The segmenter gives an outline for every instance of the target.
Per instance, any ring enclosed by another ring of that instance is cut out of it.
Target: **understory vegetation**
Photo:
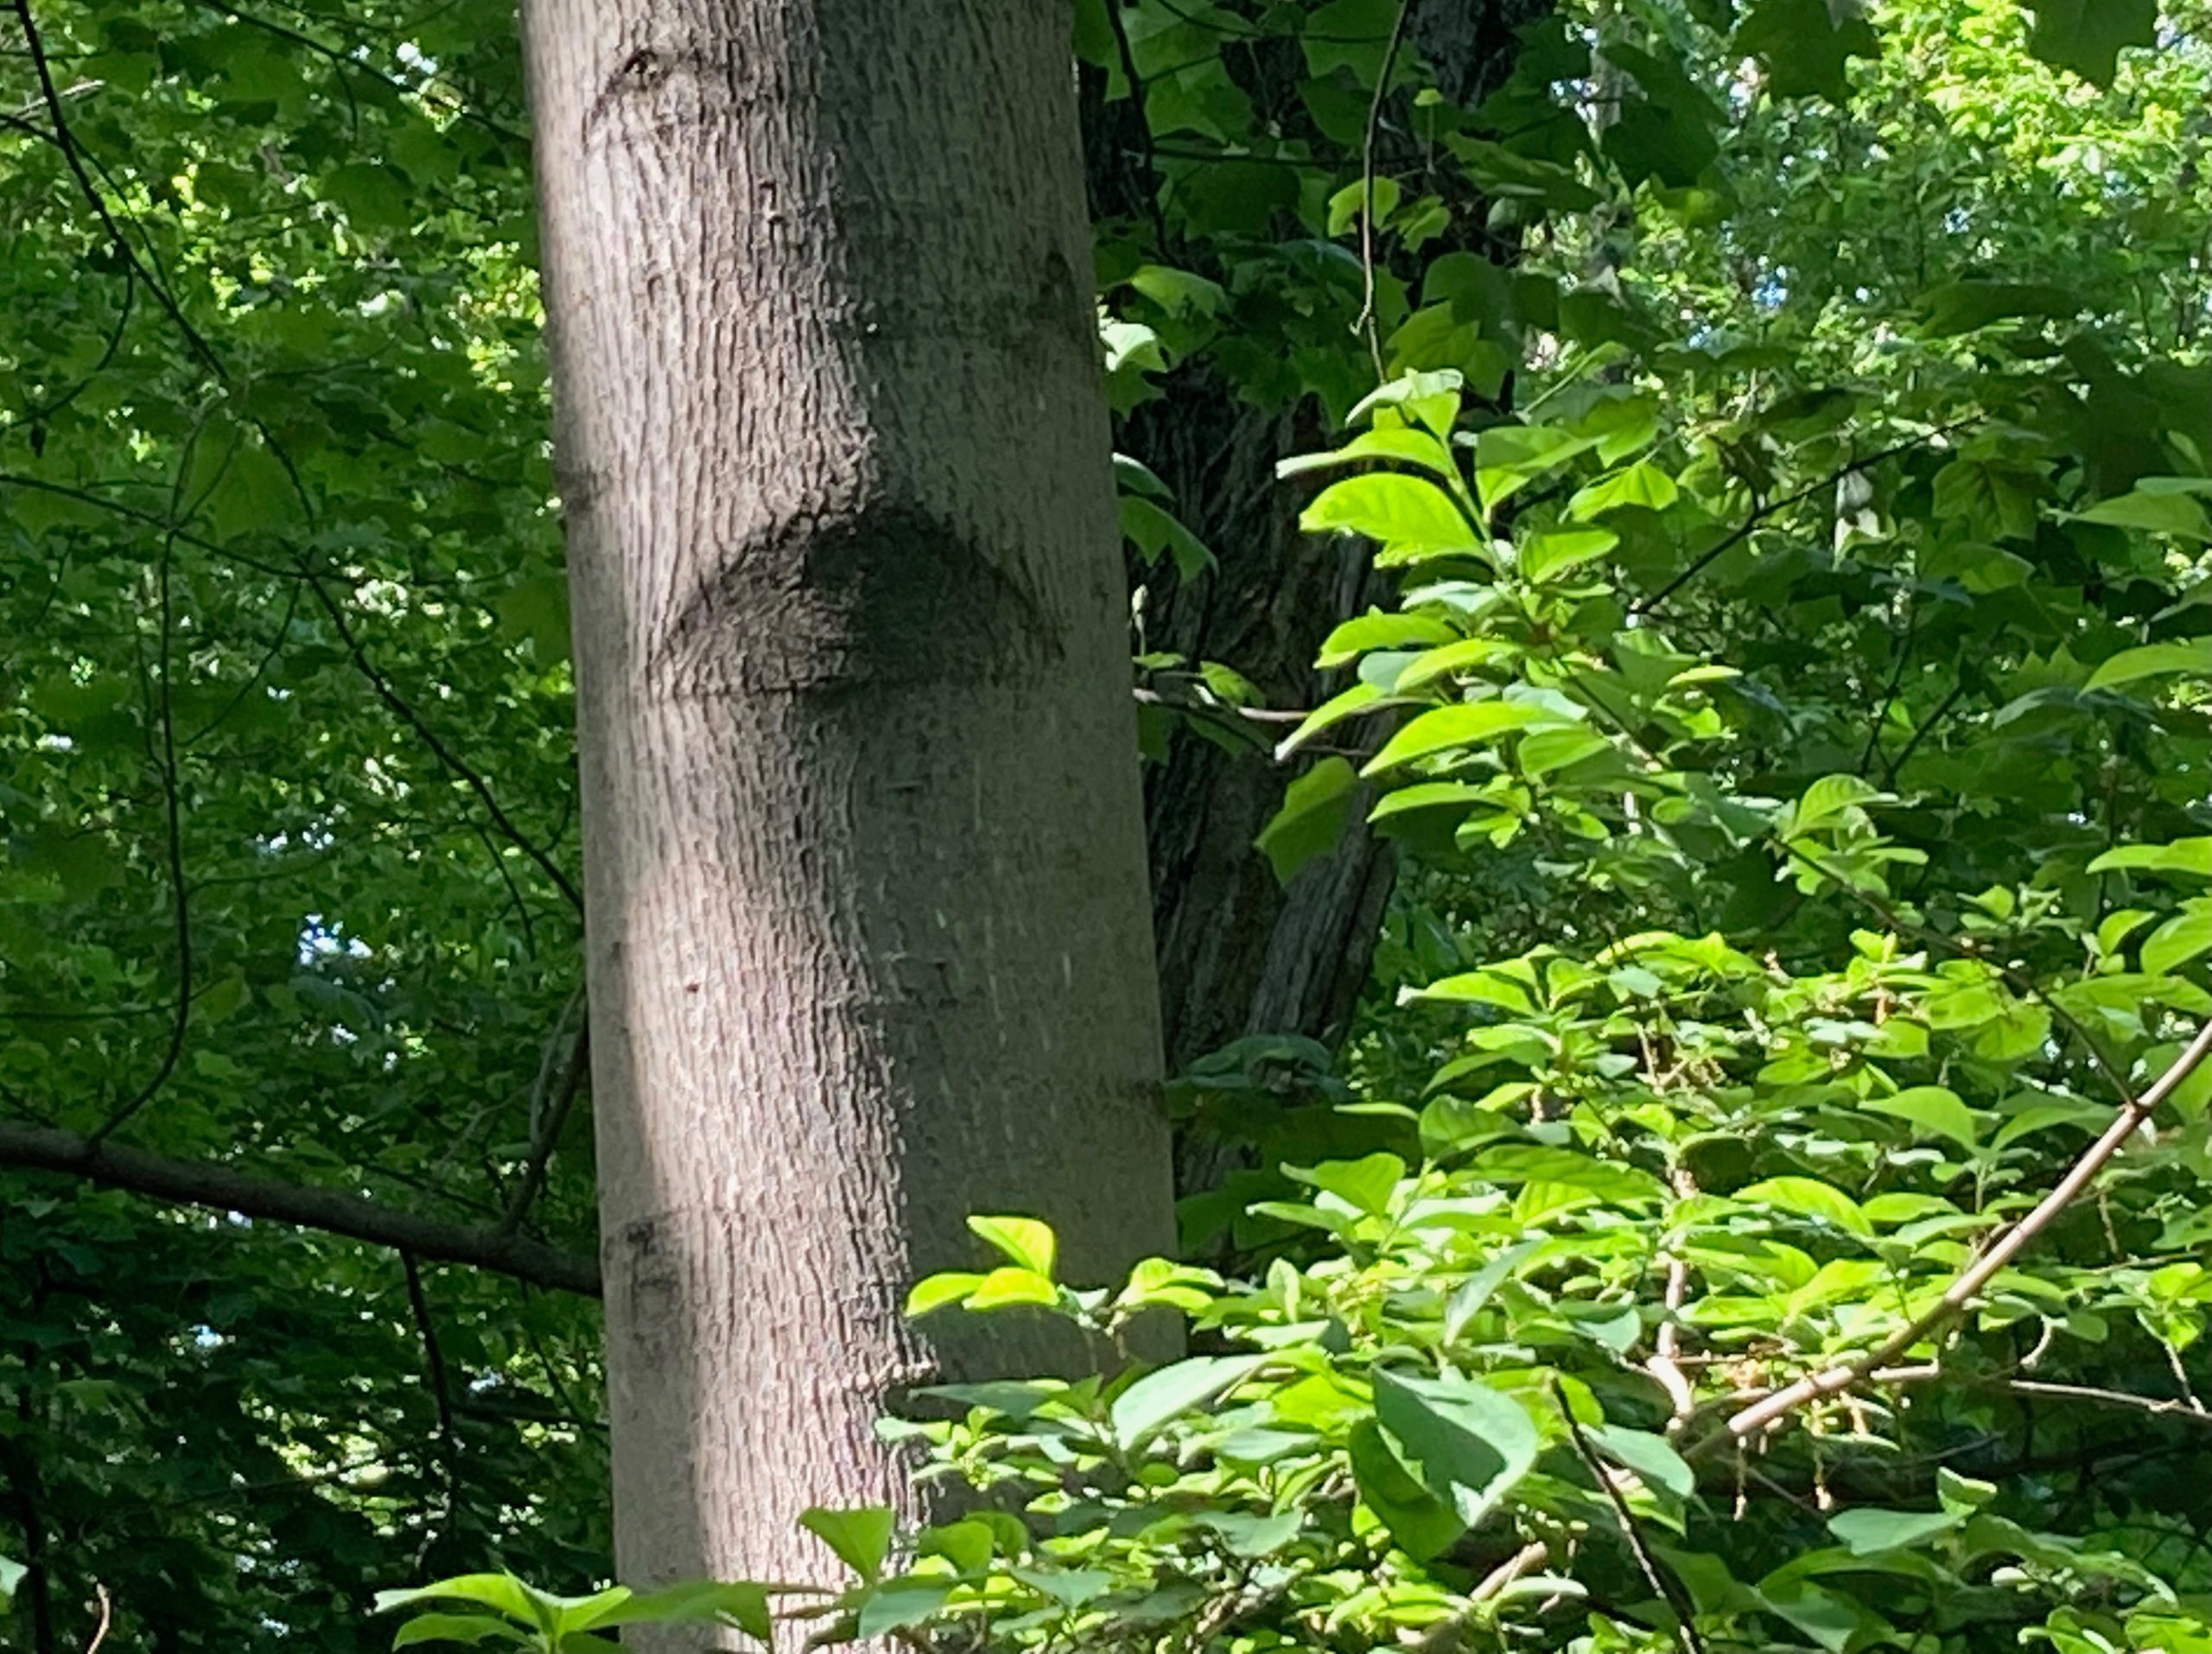
[[[1200,742],[1278,778],[1283,802],[1249,851],[1292,894],[1363,835],[1393,859],[1349,1016],[1244,1034],[1182,1066],[1166,1095],[1186,1148],[1180,1250],[1109,1282],[1068,1277],[1046,1212],[976,1215],[975,1268],[913,1283],[912,1315],[1065,1318],[1122,1358],[1107,1377],[1003,1376],[925,1391],[883,1430],[957,1515],[917,1529],[874,1507],[806,1513],[844,1582],[609,1587],[605,1454],[592,1242],[571,678],[518,68],[504,5],[56,0],[0,29],[0,1640],[27,1650],[235,1647],[606,1646],[625,1624],[958,1649],[1185,1651],[2212,1654],[2212,8],[2177,0],[1587,0],[1454,7],[1401,0],[1085,0],[1074,13],[1147,761]],[[1163,641],[1147,614],[1200,590],[1230,550],[1169,479],[1255,416],[1277,435],[1268,506],[1297,519],[1292,557],[1367,556],[1318,653],[1326,697],[1289,704],[1274,667]],[[1188,1352],[1157,1362],[1141,1324],[1180,1323]],[[252,1182],[181,1188],[188,1161]]]

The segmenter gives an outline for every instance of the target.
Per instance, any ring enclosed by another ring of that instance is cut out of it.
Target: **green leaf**
[[[2183,905],[2183,909],[2164,922],[2145,938],[2139,951],[2143,971],[2155,976],[2167,973],[2212,951],[2212,900],[2193,899]]]
[[[1647,1485],[1687,1500],[1695,1491],[1695,1473],[1676,1450],[1661,1435],[1618,1426],[1584,1427],[1583,1433],[1600,1452],[1630,1468]]]
[[[402,1625],[394,1634],[391,1646],[395,1650],[434,1642],[456,1643],[472,1646],[493,1638],[529,1647],[536,1640],[510,1620],[486,1615],[438,1613],[418,1616]]]
[[[1467,1527],[1452,1505],[1432,1493],[1409,1468],[1389,1435],[1374,1419],[1362,1419],[1352,1428],[1348,1439],[1348,1455],[1360,1499],[1381,1521],[1400,1549],[1420,1562],[1433,1558],[1452,1545]]]
[[[772,1625],[767,1587],[752,1582],[695,1581],[636,1595],[600,1614],[590,1622],[591,1629],[607,1629],[631,1624],[727,1624],[735,1626],[764,1644],[772,1642]]]
[[[1433,1379],[1378,1369],[1374,1377],[1376,1419],[1417,1470],[1430,1492],[1450,1502],[1464,1525],[1473,1527],[1533,1469],[1541,1447],[1540,1435],[1521,1403],[1472,1377]]]
[[[1764,1180],[1736,1191],[1729,1199],[1745,1206],[1768,1205],[1826,1221],[1853,1234],[1871,1237],[1874,1227],[1857,1202],[1841,1191],[1814,1179],[1792,1175]]]
[[[1377,1216],[1386,1214],[1395,1189],[1408,1172],[1405,1161],[1395,1155],[1379,1152],[1355,1161],[1326,1161],[1311,1167],[1285,1167],[1287,1174],[1299,1182],[1331,1193],[1361,1212]]]
[[[616,1586],[586,1597],[572,1599],[557,1599],[553,1638],[557,1644],[572,1633],[588,1631],[601,1623],[604,1616],[614,1614],[636,1599],[629,1587]]]
[[[1362,681],[1337,694],[1306,717],[1290,735],[1277,746],[1274,755],[1280,763],[1315,735],[1348,718],[1400,703],[1373,684]]]
[[[1018,1266],[1049,1279],[1053,1276],[1056,1261],[1056,1238],[1049,1225],[1027,1217],[977,1215],[968,1218],[967,1225],[973,1233],[986,1240]]]
[[[1925,1085],[1909,1088],[1891,1095],[1869,1097],[1863,1105],[1871,1111],[1904,1119],[1935,1135],[1949,1139],[1970,1154],[1977,1147],[1978,1128],[1973,1114],[1955,1092],[1942,1086]]]
[[[2212,678],[2212,636],[2180,642],[2157,643],[2126,650],[2103,661],[2092,673],[2084,688],[2089,690],[2108,689],[2150,677],[2184,673],[2201,678]]]
[[[490,1607],[518,1621],[552,1631],[556,1606],[554,1601],[508,1574],[483,1573],[449,1577],[416,1588],[378,1591],[373,1600],[373,1612],[386,1613],[426,1602],[460,1600]]]
[[[1267,858],[1279,884],[1286,886],[1306,863],[1333,850],[1351,817],[1358,782],[1357,773],[1347,760],[1331,754],[1290,783],[1282,805],[1254,842]]]
[[[2081,512],[2070,514],[2072,520],[2181,538],[2202,543],[2212,542],[2212,523],[2209,523],[2203,506],[2186,493],[2139,491],[2101,500]]]
[[[1601,732],[1580,728],[1533,730],[1523,737],[1516,749],[1515,759],[1522,773],[1532,779],[1561,769],[1565,769],[1613,748],[1612,739]]]
[[[1917,1512],[1863,1507],[1840,1511],[1828,1517],[1828,1529],[1856,1556],[1871,1556],[1888,1551],[1914,1548],[1962,1525],[1968,1513],[1960,1510]]]
[[[1667,1198],[1666,1186],[1649,1172],[1618,1161],[1603,1160],[1571,1149],[1530,1144],[1509,1144],[1486,1149],[1471,1162],[1470,1174],[1503,1185],[1548,1184],[1578,1190],[1609,1202],[1660,1202]]]
[[[2183,838],[2165,844],[2122,846],[2101,854],[2088,862],[2088,872],[2094,874],[2119,870],[2150,871],[2188,877],[2212,879],[2212,837]]]
[[[800,1524],[824,1542],[830,1550],[863,1581],[872,1584],[877,1580],[894,1530],[893,1512],[887,1506],[846,1508],[812,1507],[799,1515]]]
[[[984,1281],[983,1275],[975,1272],[943,1272],[923,1278],[910,1289],[903,1313],[911,1319],[945,1306],[965,1301]]]
[[[1014,1267],[1002,1267],[986,1273],[967,1298],[968,1307],[977,1311],[1021,1304],[1050,1306],[1058,1303],[1058,1290],[1052,1279],[1033,1270]]]
[[[1195,314],[1208,316],[1217,315],[1226,306],[1230,296],[1220,284],[1194,272],[1156,264],[1143,265],[1128,277],[1128,283],[1174,315]]]
[[[1514,646],[1503,639],[1484,637],[1463,638],[1423,652],[1398,673],[1392,688],[1402,695],[1477,667],[1491,665],[1515,654]]]
[[[1378,543],[1377,563],[1399,564],[1445,555],[1484,555],[1484,546],[1467,518],[1443,489],[1423,479],[1395,473],[1376,473],[1346,479],[1329,486],[1306,506],[1299,521],[1306,532],[1351,531]]]
[[[1647,460],[1624,468],[1582,488],[1568,501],[1567,514],[1573,518],[1587,518],[1627,506],[1663,512],[1676,502],[1681,492],[1675,480],[1664,470]]]
[[[1447,433],[1455,421],[1465,380],[1455,369],[1442,368],[1407,373],[1376,388],[1357,403],[1346,416],[1344,423],[1356,424],[1380,408],[1395,408],[1407,410],[1440,436]]]
[[[1478,433],[1476,444],[1477,488],[1484,512],[1493,512],[1517,491],[1593,447],[1603,438],[1599,433],[1580,435],[1552,427],[1508,424],[1491,427]]]
[[[1982,1022],[1968,1037],[1968,1048],[1975,1056],[1992,1062],[2013,1063],[2034,1056],[2044,1049],[2050,1034],[2051,1015],[2043,1005],[2017,1000],[2005,1004],[1996,1015]]]
[[[2004,321],[2031,317],[2062,319],[2073,316],[2084,306],[2082,298],[2066,289],[2046,285],[1971,279],[1934,288],[1923,296],[1919,303],[1926,318],[1923,330],[1933,338],[1957,337]]]
[[[1767,70],[1767,88],[1780,98],[1820,96],[1841,105],[1851,91],[1847,72],[1851,57],[1872,58],[1879,54],[1879,41],[1853,4],[1832,5],[1828,0],[1755,0],[1733,41],[1737,52],[1758,58]]]
[[[1399,731],[1362,769],[1362,775],[1371,776],[1420,759],[1488,742],[1507,733],[1558,720],[1556,715],[1529,703],[1491,700],[1437,709],[1416,717]]]
[[[1119,1393],[1111,1405],[1109,1417],[1114,1442],[1123,1453],[1135,1452],[1169,1422],[1211,1403],[1262,1366],[1268,1358],[1263,1355],[1193,1357],[1146,1373]]]
[[[1533,534],[1519,544],[1519,570],[1530,583],[1540,584],[1608,554],[1619,544],[1618,535],[1605,529],[1588,528],[1571,530],[1557,530]]]
[[[1847,810],[1891,797],[1855,774],[1840,773],[1823,777],[1810,785],[1799,799],[1790,819],[1789,834],[1793,836],[1825,825],[1842,817]]]
[[[1446,1302],[1443,1325],[1443,1337],[1446,1346],[1456,1342],[1474,1318],[1524,1259],[1544,1244],[1540,1240],[1525,1240],[1497,1253],[1452,1292]]]
[[[855,1628],[858,1638],[865,1643],[924,1622],[938,1613],[951,1594],[951,1583],[942,1579],[908,1578],[884,1582],[866,1594],[860,1606]]]
[[[2158,14],[2156,0],[2023,0],[2036,16],[2029,48],[2041,60],[2069,70],[2100,86],[2108,85],[2116,74],[2118,53],[2124,48],[2156,46]]]
[[[1456,628],[1433,614],[1372,610],[1340,623],[1328,634],[1317,658],[1317,665],[1325,669],[1343,665],[1372,651],[1448,644],[1460,638]]]
[[[1154,564],[1164,552],[1168,555],[1179,574],[1185,579],[1194,578],[1213,566],[1215,560],[1211,550],[1177,518],[1156,501],[1126,493],[1118,500],[1119,519],[1124,538],[1135,548],[1147,566]]]

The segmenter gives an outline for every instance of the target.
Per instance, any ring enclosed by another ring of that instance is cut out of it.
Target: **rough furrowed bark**
[[[1343,1027],[1363,979],[1391,870],[1388,849],[1361,826],[1282,887],[1253,841],[1280,806],[1289,771],[1260,750],[1239,754],[1185,731],[1147,774],[1147,821],[1170,1068],[1179,1069],[1248,1033],[1293,1033],[1324,1038]],[[1300,535],[1294,527],[1299,502],[1273,475],[1276,460],[1320,441],[1286,416],[1261,414],[1199,379],[1132,419],[1129,440],[1178,491],[1176,499],[1217,553],[1217,566],[1187,583],[1154,572],[1149,582],[1147,646],[1227,663],[1252,679],[1275,708],[1312,707],[1332,691],[1312,662],[1332,626],[1369,602],[1374,585],[1363,547]]]
[[[791,1524],[808,1504],[915,1503],[871,1428],[887,1398],[945,1372],[1027,1366],[1069,1353],[1018,1320],[903,1321],[900,1298],[918,1274],[982,1261],[963,1222],[971,1211],[1032,1212],[1059,1229],[1065,1277],[1090,1281],[1173,1238],[1132,715],[1064,10],[1020,0],[534,0],[526,11],[575,609],[586,820],[592,1025],[620,1571],[625,1581],[822,1575],[823,1555]]]
[[[1281,888],[1251,842],[1278,808],[1289,773],[1260,753],[1236,754],[1187,732],[1147,774],[1147,821],[1169,1069],[1175,1072],[1244,1034],[1292,1033],[1330,1040],[1343,1032],[1363,985],[1394,868],[1389,847],[1361,827]],[[1363,554],[1296,531],[1300,497],[1274,477],[1277,460],[1328,444],[1316,419],[1251,407],[1205,366],[1180,372],[1163,400],[1143,405],[1128,418],[1121,442],[1168,483],[1180,516],[1217,555],[1219,567],[1185,583],[1163,569],[1132,569],[1132,579],[1147,586],[1147,647],[1226,663],[1252,680],[1277,708],[1313,706],[1338,687],[1311,665],[1330,629],[1379,596]],[[1413,41],[1437,86],[1471,106],[1506,81],[1520,53],[1518,29],[1549,12],[1554,0],[1425,0],[1413,13]],[[1132,101],[1106,101],[1103,75],[1086,80],[1085,136],[1092,211],[1142,226],[1152,219],[1144,195],[1158,183],[1147,173]],[[1305,58],[1288,39],[1258,42],[1224,59],[1255,104],[1294,124]],[[1179,1180],[1186,1189],[1205,1186],[1223,1163],[1205,1145],[1191,1145]],[[1509,263],[1516,251],[1469,217],[1470,245]]]

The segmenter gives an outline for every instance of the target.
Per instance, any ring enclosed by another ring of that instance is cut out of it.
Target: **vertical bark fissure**
[[[1147,778],[1147,811],[1169,1068],[1176,1071],[1244,1034],[1290,1033],[1329,1040],[1344,1030],[1363,984],[1395,868],[1389,845],[1357,828],[1334,851],[1281,889],[1251,842],[1280,804],[1287,773],[1259,754],[1234,755],[1195,735],[1180,735]],[[1312,668],[1320,644],[1335,623],[1377,600],[1381,588],[1362,557],[1297,533],[1298,499],[1274,479],[1276,460],[1328,443],[1317,417],[1249,405],[1205,363],[1184,366],[1164,399],[1141,407],[1126,421],[1122,442],[1168,483],[1182,517],[1217,554],[1219,566],[1188,583],[1156,570],[1131,570],[1148,588],[1147,646],[1230,664],[1283,706],[1315,704],[1335,687]],[[1411,38],[1437,88],[1471,108],[1504,84],[1520,54],[1520,29],[1549,12],[1554,0],[1426,0],[1413,10]],[[1142,219],[1153,181],[1141,163],[1132,104],[1105,102],[1103,77],[1090,77],[1084,111],[1090,195],[1095,215]],[[1298,92],[1306,67],[1294,38],[1251,42],[1229,60],[1246,94],[1288,130],[1303,128]],[[1471,218],[1459,232],[1475,251],[1510,264],[1516,241]],[[1195,1155],[1198,1187],[1219,1157]]]
[[[618,1552],[623,1578],[806,1577],[823,1559],[791,1523],[810,1503],[918,1505],[872,1425],[897,1390],[944,1372],[1071,1359],[1039,1323],[904,1322],[899,1301],[916,1275],[978,1261],[963,1219],[973,1210],[1033,1212],[1059,1228],[1068,1276],[1093,1279],[1171,1240],[1166,1133],[1155,1104],[1160,1045],[1103,406],[1090,304],[1065,16],[1025,0],[534,0],[525,8],[574,601],[586,823],[593,1088],[599,1151]]]

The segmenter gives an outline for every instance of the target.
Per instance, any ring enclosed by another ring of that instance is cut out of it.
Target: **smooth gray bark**
[[[1018,1320],[982,1320],[986,1342],[947,1352],[959,1317],[905,1324],[899,1301],[917,1275],[981,1258],[963,1223],[971,1211],[1033,1212],[1059,1228],[1066,1277],[1089,1281],[1172,1242],[1166,1134],[1155,1106],[1160,1041],[1106,416],[1101,398],[1065,7],[1038,0],[528,0],[525,11],[577,645],[594,1061],[618,1544],[625,1581],[820,1575],[823,1554],[791,1524],[808,1504],[912,1503],[871,1427],[887,1397],[945,1366],[1024,1365],[1055,1353]]]

